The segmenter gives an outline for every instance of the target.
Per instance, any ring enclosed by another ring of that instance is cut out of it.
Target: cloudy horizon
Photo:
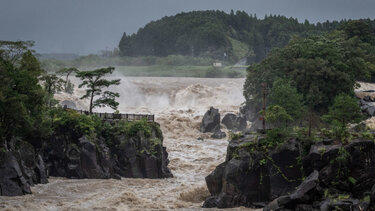
[[[97,53],[101,50],[116,48],[123,33],[132,34],[149,22],[157,20],[165,16],[170,16],[182,12],[187,12],[195,10],[222,10],[228,13],[231,10],[242,10],[250,14],[255,14],[260,18],[270,14],[296,18],[301,22],[306,19],[313,23],[344,19],[375,18],[375,0],[365,0],[356,1],[348,0],[332,0],[328,1],[320,0],[309,1],[305,0],[205,0],[191,0],[187,1],[177,0],[110,0],[106,1],[94,0],[66,0],[62,1],[56,0],[2,0],[0,4],[0,17],[1,23],[0,40],[35,40],[35,50],[39,53],[74,53],[82,55],[93,53]]]

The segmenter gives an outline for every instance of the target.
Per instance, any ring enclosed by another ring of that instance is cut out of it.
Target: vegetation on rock
[[[61,108],[57,105],[57,101],[53,99],[53,95],[62,90],[68,88],[64,80],[54,74],[47,74],[40,66],[32,51],[28,50],[32,43],[28,42],[20,42],[0,41],[0,48],[0,195],[6,195],[11,196],[31,193],[30,186],[39,183],[47,183],[48,175],[72,178],[113,178],[128,177],[153,178],[172,177],[171,173],[167,167],[168,159],[166,150],[163,146],[163,137],[159,125],[145,120],[130,122],[122,121],[105,121],[94,115],[81,114],[74,110]],[[68,76],[74,71],[83,81],[82,86],[87,85],[88,89],[85,96],[91,97],[90,113],[95,106],[108,105],[115,109],[118,104],[114,98],[119,94],[103,90],[111,85],[119,84],[119,80],[107,80],[102,76],[113,72],[113,68],[103,68],[92,71],[80,71],[73,69],[60,71]],[[98,99],[94,101],[93,96],[103,95]]]

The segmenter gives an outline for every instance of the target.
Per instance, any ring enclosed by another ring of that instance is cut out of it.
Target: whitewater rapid
[[[179,78],[125,77],[117,73],[114,78],[121,78],[121,85],[112,89],[120,93],[118,110],[123,113],[151,113],[156,115],[156,121],[160,123],[164,136],[164,144],[167,148],[170,161],[168,165],[175,177],[166,179],[137,179],[123,178],[119,180],[107,179],[109,180],[49,178],[49,183],[32,187],[32,195],[13,197],[0,197],[0,209],[15,210],[166,210],[171,209],[200,210],[204,200],[209,195],[204,178],[219,164],[224,161],[228,142],[226,139],[218,140],[211,140],[208,134],[199,133],[199,126],[205,112],[212,106],[219,108],[221,115],[230,112],[238,113],[239,107],[244,101],[242,90],[244,79]],[[58,100],[70,100],[75,102],[78,109],[87,110],[88,101],[78,99],[85,92],[77,89],[73,95],[62,93],[55,95]],[[97,111],[111,112],[111,109],[102,109]],[[241,207],[234,210],[245,210],[246,208]]]

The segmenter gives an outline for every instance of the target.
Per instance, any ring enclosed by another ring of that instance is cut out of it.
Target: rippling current
[[[212,106],[219,109],[222,116],[227,112],[237,112],[244,99],[242,95],[242,87],[245,79],[222,79],[178,78],[124,77],[118,74],[114,77],[121,78],[121,85],[112,89],[121,93],[119,111],[125,113],[152,113],[156,115],[156,121],[160,123],[164,136],[164,144],[167,148],[170,161],[169,166],[175,178],[161,179],[135,179],[123,178],[119,180],[107,179],[109,180],[49,178],[49,183],[32,187],[32,195],[13,197],[0,197],[0,209],[9,210],[167,210],[171,209],[200,210],[204,200],[209,195],[204,178],[219,164],[224,161],[228,142],[226,139],[218,140],[211,140],[208,135],[199,132],[200,123],[205,112]],[[62,93],[55,96],[59,100],[70,100],[75,102],[78,109],[87,109],[88,102],[79,99],[83,94],[84,90],[76,90],[72,96]],[[112,112],[108,108],[96,111],[103,111]],[[247,210],[242,207],[233,210]]]

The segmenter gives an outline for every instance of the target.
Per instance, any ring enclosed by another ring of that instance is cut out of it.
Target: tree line
[[[123,56],[163,56],[174,55],[197,56],[208,56],[216,59],[233,62],[243,58],[236,58],[236,41],[249,49],[245,55],[249,65],[260,61],[266,57],[272,48],[280,48],[286,46],[290,39],[296,36],[305,37],[313,35],[317,35],[340,28],[348,20],[334,21],[327,21],[323,23],[311,24],[307,20],[302,24],[296,19],[278,15],[266,15],[263,19],[259,19],[256,15],[248,14],[242,11],[233,12],[233,10],[228,14],[222,11],[196,11],[180,13],[174,16],[165,17],[159,20],[150,22],[143,27],[139,29],[137,33],[129,35],[124,33],[119,43],[120,54]],[[375,29],[375,20],[367,20],[371,25]]]
[[[266,101],[268,106],[265,117],[271,127],[287,129],[291,126],[303,126],[308,128],[309,136],[313,129],[327,126],[333,129],[335,134],[341,138],[349,138],[345,134],[348,123],[358,123],[362,118],[358,103],[354,96],[354,89],[359,86],[358,81],[375,81],[375,31],[371,22],[364,20],[357,20],[347,22],[337,30],[321,35],[310,36],[305,38],[295,37],[282,49],[273,49],[265,59],[259,63],[250,66],[247,71],[247,77],[244,87],[244,94],[247,105],[258,111],[262,110],[264,93],[267,93]]]

